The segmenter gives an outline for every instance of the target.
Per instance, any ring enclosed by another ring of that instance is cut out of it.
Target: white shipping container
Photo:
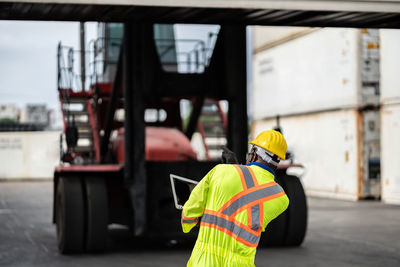
[[[379,104],[379,35],[377,30],[365,30],[341,28],[324,28],[326,29],[315,30],[303,36],[265,50],[254,54],[253,71],[254,88],[253,99],[254,118],[259,119],[281,115],[295,114],[360,107],[369,104]]]
[[[382,194],[382,200],[387,203],[396,204],[400,204],[400,166],[397,162],[400,154],[400,81],[399,77],[400,61],[400,30],[381,29],[380,31],[381,41],[380,57],[381,56],[381,134],[381,156]]]
[[[381,70],[381,103],[384,104],[396,103],[400,103],[400,82],[399,78],[400,62],[400,30],[385,29],[380,30],[381,46],[380,50],[381,64],[380,66]]]
[[[305,165],[306,172],[302,179],[303,184],[308,195],[334,198],[352,200],[358,199],[362,188],[362,169],[360,163],[361,161],[359,147],[360,138],[359,131],[361,123],[361,118],[357,110],[344,110],[280,118],[280,124],[284,135],[288,143],[288,150],[293,153],[296,162]],[[272,119],[256,121],[253,125],[252,133],[253,137],[262,131],[271,129],[276,126],[276,121]]]
[[[359,31],[355,29],[321,29],[304,36],[256,54],[254,58],[254,119],[260,119],[269,116],[291,114],[330,109],[356,107],[358,102],[359,78]]]
[[[253,26],[253,47],[255,52],[265,49],[266,47],[270,47],[278,45],[289,40],[292,40],[308,33],[316,29],[317,28],[301,27],[288,27],[266,26]]]
[[[380,122],[379,99],[380,74],[379,70],[380,58],[379,50],[380,42],[378,30],[366,29],[325,28],[312,31],[308,34],[263,51],[257,50],[254,56],[254,89],[253,100],[255,125],[269,129],[276,123],[274,117],[280,115],[281,124],[296,157],[296,162],[304,164],[309,168],[304,180],[307,193],[311,195],[346,199],[379,198],[381,193],[380,166]]]
[[[400,165],[398,161],[400,153],[400,105],[387,105],[381,107],[381,164],[382,186],[382,200],[387,203],[396,204],[400,204]]]
[[[59,164],[60,157],[59,146],[59,142],[60,132],[54,131],[49,132],[0,132],[0,179],[48,179],[53,177],[54,168]]]

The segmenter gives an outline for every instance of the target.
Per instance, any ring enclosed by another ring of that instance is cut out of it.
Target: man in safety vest
[[[254,260],[260,236],[269,222],[285,211],[289,204],[289,200],[281,186],[274,181],[275,171],[280,160],[285,158],[287,143],[283,136],[277,131],[269,130],[261,133],[249,144],[253,145],[247,159],[247,165],[220,164],[213,168],[200,182],[193,190],[182,211],[182,226],[184,233],[189,232],[200,220],[200,228],[197,240],[187,266],[205,266],[209,267],[226,266],[254,266]]]

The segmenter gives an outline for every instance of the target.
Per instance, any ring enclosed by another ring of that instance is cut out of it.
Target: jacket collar
[[[274,175],[275,178],[275,173],[271,168],[264,164],[257,162],[249,162],[251,163],[247,163],[246,166],[250,166],[255,165],[261,168],[262,168],[267,171]]]

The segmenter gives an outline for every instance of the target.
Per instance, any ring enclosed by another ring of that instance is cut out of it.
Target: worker
[[[227,164],[220,164],[213,168],[199,183],[193,190],[183,208],[182,215],[182,224],[183,232],[188,233],[194,226],[200,222],[200,227],[197,239],[187,266],[206,267],[231,266],[255,266],[254,262],[256,251],[261,234],[265,229],[269,222],[285,211],[289,204],[289,200],[281,186],[274,181],[275,171],[281,159],[285,159],[287,144],[281,133],[273,130],[261,132],[251,143],[252,146],[245,165]]]

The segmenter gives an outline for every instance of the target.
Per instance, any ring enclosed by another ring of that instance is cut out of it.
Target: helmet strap
[[[252,152],[254,148],[254,150],[257,155],[258,156],[264,161],[269,164],[275,167],[277,167],[280,161],[279,157],[276,155],[266,150],[255,145],[253,145]]]

